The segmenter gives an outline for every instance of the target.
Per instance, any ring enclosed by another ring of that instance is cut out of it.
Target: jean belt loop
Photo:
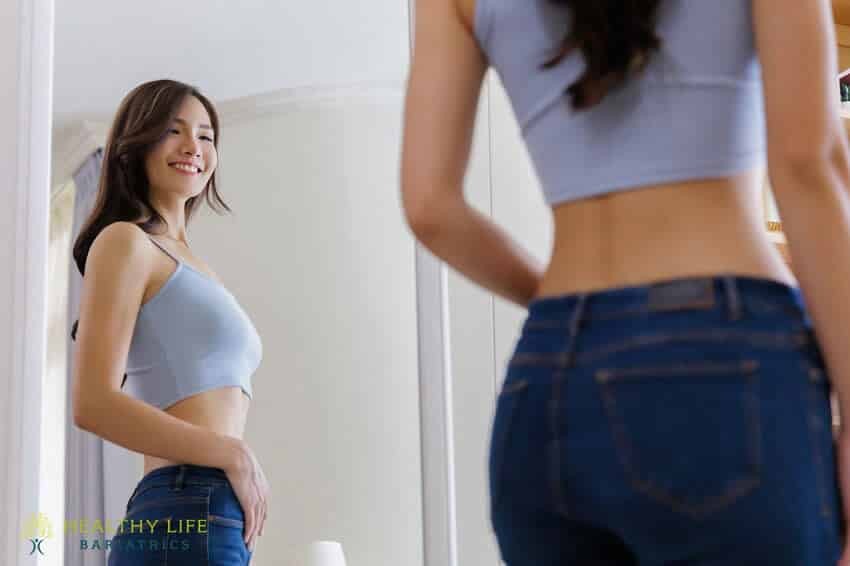
[[[184,482],[186,469],[186,465],[183,464],[179,466],[179,468],[177,476],[175,480],[173,490],[176,491],[182,490],[184,486]]]
[[[589,293],[583,293],[578,296],[577,304],[570,321],[569,333],[570,332],[566,363],[567,367],[572,365],[575,349],[575,344],[579,330],[585,318],[586,308],[589,297]]]
[[[726,295],[730,320],[735,321],[741,319],[741,300],[740,293],[736,278],[733,276],[723,276],[723,283]]]

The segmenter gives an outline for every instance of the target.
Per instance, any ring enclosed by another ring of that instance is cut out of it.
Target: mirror
[[[258,540],[252,565],[293,564],[307,556],[314,541],[338,541],[348,565],[390,566],[423,564],[423,523],[414,244],[397,205],[397,163],[403,90],[409,56],[408,7],[405,2],[370,0],[367,6],[321,0],[298,6],[285,3],[243,3],[179,4],[157,0],[143,4],[86,2],[56,3],[50,302],[49,367],[58,383],[71,373],[69,330],[77,315],[81,282],[69,250],[93,203],[101,166],[97,158],[121,99],[139,83],[168,77],[195,85],[214,102],[221,119],[217,173],[220,194],[234,212],[220,216],[204,205],[188,225],[188,241],[196,266],[208,267],[246,313],[262,339],[262,360],[252,379],[253,393],[243,435],[266,473],[272,492],[265,532]],[[65,522],[121,521],[129,498],[144,472],[142,456],[74,426],[67,389],[63,403],[68,431]],[[103,533],[65,532],[65,565],[89,564]],[[52,465],[64,468],[61,454]]]

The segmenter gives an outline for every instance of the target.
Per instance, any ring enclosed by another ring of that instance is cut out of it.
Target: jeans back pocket
[[[701,359],[697,361],[600,369],[595,373],[615,446],[626,476],[633,490],[674,511],[695,518],[703,518],[726,508],[756,488],[760,481],[761,454],[759,393],[758,389],[759,363],[755,360],[722,361],[716,362]]]
[[[127,513],[112,540],[109,564],[156,565],[172,565],[191,564],[195,566],[205,566],[208,562],[207,545],[210,486],[188,485],[178,490],[165,485],[159,485],[141,491],[129,501]]]

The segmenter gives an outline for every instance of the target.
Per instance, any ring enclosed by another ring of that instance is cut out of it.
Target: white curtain
[[[114,525],[123,518],[126,502],[140,476],[141,460],[139,456],[74,426],[71,402],[71,386],[73,355],[70,334],[71,325],[78,319],[82,278],[71,254],[69,252],[68,295],[68,317],[67,382],[66,493],[66,508],[65,519],[76,522],[87,521],[89,525],[98,520],[103,521],[105,526]],[[74,176],[76,194],[70,242],[72,246],[94,205],[104,151],[100,149],[87,159]],[[82,550],[81,543],[84,539],[90,547],[94,539],[111,538],[114,533],[108,530],[104,535],[94,533],[82,534],[65,532],[65,566],[105,566],[108,554],[102,550]]]
[[[64,562],[64,530],[58,527],[65,516],[65,475],[55,471],[64,469],[66,458],[65,438],[67,427],[66,404],[68,329],[67,291],[69,244],[73,215],[75,187],[73,181],[69,180],[52,193],[50,206],[49,246],[48,259],[48,294],[47,343],[45,377],[42,392],[42,445],[51,448],[42,452],[42,488],[45,492],[44,503],[39,505],[39,512],[44,512],[53,523],[55,538],[46,543],[45,555],[39,557],[39,566],[62,566]],[[63,439],[59,443],[54,439]]]

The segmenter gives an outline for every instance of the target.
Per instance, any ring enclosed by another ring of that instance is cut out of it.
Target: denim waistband
[[[810,326],[800,289],[774,280],[740,275],[720,275],[678,278],[641,285],[615,288],[536,299],[530,302],[526,327],[558,327],[577,322],[570,320],[579,316],[583,321],[616,319],[622,317],[653,313],[693,310],[715,310],[728,313],[731,319],[740,318],[744,313],[761,314],[786,314],[799,315],[806,326]]]
[[[229,484],[225,471],[219,468],[186,464],[179,464],[157,468],[146,474],[139,482],[137,489],[154,485],[167,485],[179,489],[186,485],[222,485]]]

